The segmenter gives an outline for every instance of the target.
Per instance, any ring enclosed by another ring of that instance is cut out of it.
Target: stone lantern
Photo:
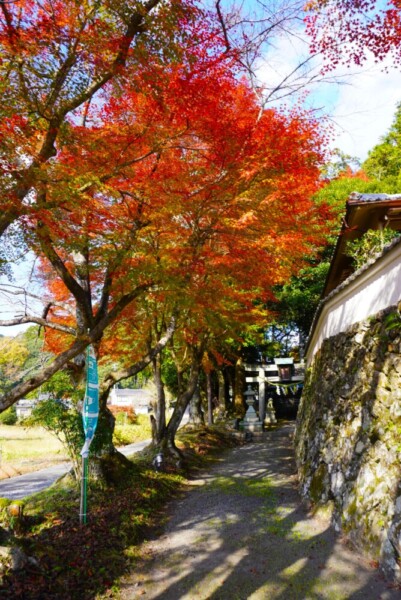
[[[248,406],[245,416],[241,424],[244,431],[257,432],[263,432],[263,424],[260,420],[253,406],[255,401],[256,395],[249,384],[248,387],[244,394],[245,400]]]

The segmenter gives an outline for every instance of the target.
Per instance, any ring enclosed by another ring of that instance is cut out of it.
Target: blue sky
[[[397,105],[401,100],[401,73],[393,68],[386,73],[372,61],[365,68],[355,73],[348,84],[340,86],[326,94],[325,103],[327,113],[332,119],[337,136],[335,143],[340,149],[346,153],[364,160],[371,149],[379,142],[381,137],[386,134],[392,123]],[[319,101],[318,93],[315,101]]]
[[[377,66],[371,57],[362,67],[341,67],[322,79],[319,72],[322,63],[318,58],[310,65],[311,71],[307,72],[307,67],[299,80],[292,78],[295,85],[305,83],[313,76],[314,83],[303,88],[303,93],[307,93],[305,100],[307,106],[319,110],[319,114],[327,116],[333,127],[336,135],[332,145],[346,153],[363,161],[369,152],[391,126],[397,103],[401,101],[401,72],[391,67],[391,61]],[[273,88],[310,55],[309,50],[309,41],[306,37],[302,21],[305,15],[303,12],[304,0],[244,0],[240,2],[233,0],[222,0],[222,4],[227,10],[234,5],[240,6],[243,13],[251,17],[265,18],[270,10],[272,19],[276,18],[283,6],[285,11],[295,8],[292,21],[274,37],[270,37],[258,66],[258,75],[261,82],[269,88]],[[287,101],[299,99],[293,95]],[[384,67],[389,67],[388,72],[384,72]],[[206,0],[209,4],[215,1]],[[385,0],[381,4],[386,5]]]
[[[371,58],[362,68],[352,67],[350,69],[340,68],[332,75],[338,77],[338,83],[333,83],[322,81],[312,86],[306,99],[306,105],[312,108],[319,109],[322,115],[326,115],[334,130],[335,138],[332,143],[332,147],[337,147],[342,151],[363,161],[367,157],[368,153],[380,140],[381,136],[385,135],[392,123],[397,105],[401,100],[401,72],[391,67],[388,72],[384,72],[384,65],[377,65]]]

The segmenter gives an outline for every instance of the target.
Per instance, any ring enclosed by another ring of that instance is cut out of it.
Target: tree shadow
[[[154,546],[154,552],[142,561],[136,571],[122,586],[122,598],[135,598],[146,594],[146,598],[160,600],[197,599],[220,600],[270,599],[274,600],[344,598],[357,597],[377,600],[386,586],[360,557],[346,548],[330,526],[328,518],[310,513],[298,494],[291,438],[291,426],[287,425],[281,429],[269,432],[264,443],[256,443],[234,450],[228,459],[215,467],[211,476],[206,476],[204,486],[191,492],[177,505],[165,535]],[[394,595],[385,598],[398,598]]]
[[[177,489],[161,475],[143,473],[133,466],[132,471],[117,490],[92,483],[88,496],[88,523],[80,526],[78,513],[79,503],[79,489],[77,485],[59,485],[31,499],[41,517],[30,515],[24,516],[18,536],[12,540],[12,547],[23,549],[21,569],[3,571],[0,586],[0,598],[16,600],[89,600],[101,597],[109,597],[116,581],[126,572],[131,563],[127,551],[133,551],[157,520],[168,489]]]

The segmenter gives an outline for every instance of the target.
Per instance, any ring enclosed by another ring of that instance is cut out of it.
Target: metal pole
[[[80,524],[82,525],[87,523],[87,487],[88,465],[88,458],[82,456],[82,466],[81,487],[80,510]]]

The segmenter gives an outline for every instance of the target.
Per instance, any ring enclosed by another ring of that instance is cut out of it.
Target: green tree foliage
[[[79,403],[83,397],[83,390],[76,387],[68,373],[64,371],[59,371],[41,387],[42,400],[35,406],[30,417],[24,421],[24,425],[40,425],[54,435],[61,441],[73,463],[74,471],[78,474],[80,466],[80,458],[79,454],[84,442],[84,436],[82,418],[79,408]]]
[[[40,425],[53,434],[61,441],[73,463],[75,473],[79,473],[79,453],[82,448],[84,441],[84,436],[81,416],[75,408],[70,408],[60,400],[50,398],[40,401],[34,408],[30,417],[25,422],[26,425]]]
[[[22,368],[28,356],[28,349],[18,340],[6,337],[0,340],[0,384],[3,389],[7,387],[8,382],[11,382]]]
[[[318,259],[300,271],[299,275],[294,277],[278,291],[279,305],[279,309],[285,320],[293,324],[293,329],[301,334],[302,338],[307,336],[318,304],[328,271],[330,263],[326,256],[321,255]]]
[[[173,397],[177,397],[179,393],[179,377],[177,367],[177,365],[174,361],[170,347],[163,351],[162,370],[162,375],[163,381],[168,391]]]
[[[363,167],[368,176],[380,183],[380,191],[387,193],[396,193],[400,192],[401,186],[401,104],[399,102],[393,123],[388,133],[382,137],[381,142],[370,151],[366,160],[363,164]]]
[[[335,178],[328,180],[315,197],[315,202],[319,205],[327,204],[330,225],[326,239],[326,244],[315,249],[314,256],[307,260],[303,268],[296,276],[292,276],[289,281],[275,290],[279,303],[271,306],[276,309],[276,319],[273,325],[279,329],[285,329],[292,328],[293,334],[299,333],[303,339],[307,336],[317,307],[320,300],[322,291],[345,211],[346,200],[352,192],[357,191],[362,193],[375,191],[376,182],[371,182],[361,171],[353,175],[349,165],[350,158],[337,151],[334,162],[327,166],[327,174],[335,175]],[[287,344],[275,344],[273,349],[276,357],[285,351]]]
[[[384,246],[398,235],[398,232],[392,229],[386,229],[382,230],[369,230],[360,238],[353,241],[349,241],[347,245],[347,254],[353,258],[355,267],[357,269],[361,268],[369,259],[379,252],[383,250]]]
[[[17,423],[18,419],[15,405],[14,405],[10,407],[5,411],[1,413],[0,414],[0,423],[4,425],[14,425]]]
[[[32,369],[36,369],[44,355],[42,353],[42,337],[37,327],[33,326],[28,328],[25,332],[21,333],[15,337],[4,337],[0,338],[0,391],[5,391],[17,381],[23,379]]]

